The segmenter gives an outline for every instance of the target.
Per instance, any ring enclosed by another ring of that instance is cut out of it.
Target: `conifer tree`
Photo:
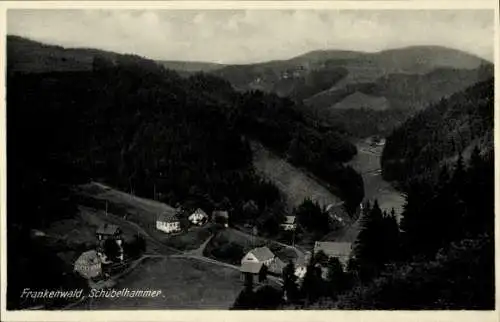
[[[381,263],[381,257],[382,253],[381,248],[383,245],[383,237],[381,236],[383,225],[383,214],[378,204],[378,200],[375,200],[373,206],[368,213],[366,211],[361,220],[361,229],[355,244],[355,248],[354,250],[356,259],[359,263],[361,272],[360,273],[362,279],[370,277],[378,268]]]
[[[328,271],[327,272],[326,282],[327,284],[327,295],[334,298],[347,287],[347,277],[340,262],[338,258],[334,257],[329,259],[327,266]]]

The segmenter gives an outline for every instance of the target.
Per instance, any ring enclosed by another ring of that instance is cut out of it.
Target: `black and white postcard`
[[[498,50],[498,3],[487,1],[423,2],[419,1],[245,2],[40,2],[2,3],[6,29],[2,35],[5,112],[2,116],[2,312],[6,321],[49,320],[272,320],[344,321],[365,313],[363,320],[384,321],[399,313],[404,320],[457,321],[466,318],[496,322],[495,221],[494,77]]]

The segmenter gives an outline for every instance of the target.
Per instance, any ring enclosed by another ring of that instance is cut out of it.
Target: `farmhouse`
[[[229,213],[226,211],[216,210],[212,212],[212,221],[214,222],[223,224],[226,227],[228,227],[229,219]]]
[[[96,232],[97,239],[100,241],[111,238],[116,240],[118,239],[122,239],[122,232],[120,228],[116,225],[106,223],[102,223],[98,228]]]
[[[246,284],[252,283],[253,284],[261,283],[267,279],[267,267],[263,263],[255,262],[243,262],[240,268],[241,276],[241,280]]]
[[[95,278],[101,276],[102,271],[101,259],[96,250],[90,250],[90,251],[83,252],[75,262],[74,267],[74,271],[78,272],[82,276],[87,279]]]
[[[157,217],[156,226],[157,229],[162,231],[166,233],[173,233],[178,232],[181,230],[181,226],[178,214],[177,212],[163,212]]]
[[[286,216],[283,224],[281,224],[281,227],[286,231],[292,231],[296,229],[296,216]]]
[[[352,243],[344,242],[326,242],[316,241],[314,248],[314,255],[321,251],[325,253],[329,257],[337,257],[343,266],[346,267],[351,255],[352,251]]]
[[[255,248],[251,250],[242,258],[241,263],[242,265],[247,262],[254,263],[261,263],[267,266],[268,267],[275,261],[276,257],[272,251],[267,247],[263,246],[265,247],[261,247]]]
[[[208,215],[202,209],[198,208],[198,209],[194,211],[191,215],[189,215],[188,219],[192,224],[201,226],[201,225],[205,224],[208,220]]]

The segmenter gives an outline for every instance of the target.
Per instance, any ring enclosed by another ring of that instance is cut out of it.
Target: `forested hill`
[[[470,54],[458,50],[437,46],[412,46],[373,53],[342,51],[335,50],[315,51],[291,59],[244,65],[229,65],[213,70],[212,74],[228,79],[235,88],[244,90],[255,89],[276,93],[304,103],[301,112],[312,118],[333,126],[344,125],[351,136],[362,138],[373,135],[388,135],[392,129],[400,124],[417,112],[440,100],[488,78],[493,76],[493,66],[490,62]]]
[[[407,121],[393,132],[387,139],[382,158],[383,176],[388,180],[396,180],[404,183],[416,177],[429,176],[435,176],[439,167],[445,163],[448,163],[462,153],[467,157],[474,146],[478,147],[482,154],[492,153],[493,149],[494,99],[494,81],[490,80],[479,83],[436,104],[431,106]]]
[[[10,223],[39,224],[62,212],[53,210],[61,198],[47,195],[56,190],[50,184],[99,180],[126,191],[172,204],[193,198],[208,211],[216,207],[237,209],[250,200],[254,200],[262,211],[279,199],[278,189],[254,175],[251,163],[251,153],[247,138],[257,139],[285,157],[289,156],[294,163],[311,169],[333,184],[340,180],[339,189],[348,203],[357,204],[362,198],[363,188],[358,174],[341,164],[356,154],[356,148],[344,138],[342,134],[330,128],[321,128],[307,121],[295,112],[294,103],[275,95],[258,92],[236,93],[227,81],[209,75],[197,74],[185,79],[152,61],[135,56],[101,55],[98,50],[86,68],[78,68],[78,60],[74,60],[70,69],[59,68],[59,63],[65,64],[77,49],[67,50],[58,47],[49,55],[51,46],[39,45],[50,60],[40,59],[43,68],[36,68],[38,50],[26,52],[15,46],[20,43],[18,38],[8,38],[8,53],[7,105],[9,213],[25,213],[29,218],[11,217]],[[20,57],[30,60],[36,73],[29,73],[29,69],[18,70]],[[46,206],[37,208],[38,201],[27,203],[21,199],[29,194]],[[84,49],[85,55],[95,51]],[[37,43],[30,43],[30,51]]]

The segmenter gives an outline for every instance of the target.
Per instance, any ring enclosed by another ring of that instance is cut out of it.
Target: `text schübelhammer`
[[[162,290],[130,290],[127,288],[118,290],[114,289],[109,290],[91,289],[89,293],[84,294],[91,298],[107,298],[130,297],[157,297],[162,294]],[[84,296],[83,289],[67,290],[51,290],[47,289],[43,290],[33,290],[26,288],[22,290],[21,298],[32,298],[36,299],[41,298],[80,298]]]

